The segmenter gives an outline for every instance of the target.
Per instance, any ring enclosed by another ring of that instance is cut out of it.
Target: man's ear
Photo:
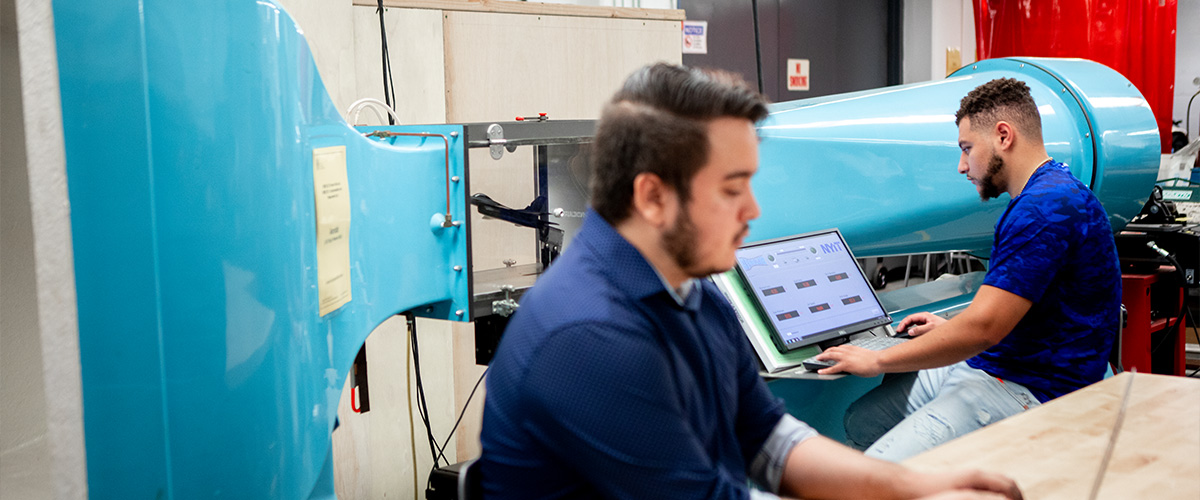
[[[996,123],[994,131],[996,135],[995,137],[996,143],[996,149],[1003,151],[1011,150],[1015,143],[1017,133],[1015,128],[1011,123],[1001,120]]]
[[[673,218],[677,203],[677,196],[674,190],[670,187],[656,174],[644,172],[636,176],[633,182],[632,210],[643,219],[655,227],[666,227]]]

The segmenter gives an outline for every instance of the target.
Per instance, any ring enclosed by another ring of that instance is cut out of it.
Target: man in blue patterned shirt
[[[971,305],[950,321],[924,312],[907,317],[896,328],[916,338],[909,342],[877,353],[845,345],[827,350],[817,358],[839,361],[821,373],[847,372],[868,377],[887,372],[884,383],[855,402],[844,417],[848,439],[868,455],[897,461],[1102,379],[1118,328],[1121,280],[1113,235],[1107,214],[1091,191],[1071,174],[1066,166],[1048,157],[1042,139],[1040,115],[1026,83],[1002,77],[968,92],[956,115],[961,153],[958,170],[974,183],[984,201],[1007,192],[1012,198],[997,223],[988,272]]]
[[[729,304],[704,276],[733,267],[736,250],[759,211],[749,183],[757,168],[757,137],[753,124],[767,115],[764,99],[732,75],[659,64],[635,72],[604,110],[597,128],[593,152],[592,207],[572,244],[521,300],[490,367],[481,438],[483,451],[479,464],[485,498],[539,499],[544,498],[715,499],[775,498],[775,494],[749,488],[749,480],[769,491],[815,498],[911,498],[944,493],[943,498],[983,498],[986,490],[1019,499],[1020,492],[1009,478],[977,472],[921,473],[867,457],[827,438],[789,415],[759,377],[755,358]]]

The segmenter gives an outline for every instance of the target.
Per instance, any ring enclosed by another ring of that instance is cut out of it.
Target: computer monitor
[[[765,319],[774,343],[783,352],[852,335],[892,322],[838,230],[829,229],[820,231],[744,245],[737,252],[737,271],[746,284],[754,304]]]

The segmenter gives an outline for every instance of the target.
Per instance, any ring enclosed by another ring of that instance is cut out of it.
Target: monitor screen
[[[837,229],[822,231],[745,245],[737,251],[737,269],[751,291],[755,304],[772,330],[773,341],[784,352],[888,324],[891,320]]]

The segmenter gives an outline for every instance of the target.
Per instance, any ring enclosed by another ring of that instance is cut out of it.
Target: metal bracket
[[[488,126],[487,131],[487,135],[489,142],[489,150],[491,157],[495,160],[501,159],[504,153],[504,145],[505,143],[503,129],[500,125],[495,123]]]

